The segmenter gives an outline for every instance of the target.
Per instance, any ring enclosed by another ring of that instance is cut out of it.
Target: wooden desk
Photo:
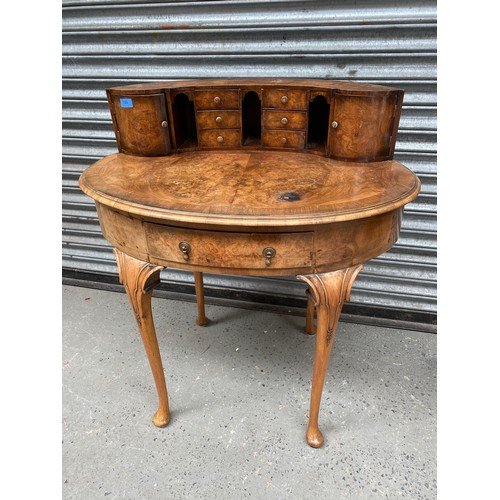
[[[364,262],[387,251],[398,238],[404,206],[417,196],[421,185],[417,176],[404,166],[392,160],[403,96],[403,91],[374,85],[316,80],[246,79],[159,82],[118,87],[107,91],[119,152],[102,159],[86,170],[80,178],[80,188],[95,201],[102,231],[115,250],[120,278],[129,297],[151,367],[159,398],[159,407],[153,418],[155,426],[166,426],[170,418],[166,385],[151,310],[151,296],[162,269],[169,266],[194,271],[198,310],[197,324],[206,324],[203,294],[203,272],[269,276],[295,275],[309,285],[306,331],[312,334],[314,309],[317,315],[316,342],[307,441],[312,447],[320,447],[324,440],[317,423],[326,370],[341,309]]]

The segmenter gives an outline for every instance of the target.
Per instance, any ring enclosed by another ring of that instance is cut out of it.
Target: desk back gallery
[[[186,81],[171,81],[128,85],[107,90],[115,133],[120,152],[141,156],[166,155],[173,151],[186,151],[196,149],[279,149],[300,151],[324,155],[335,159],[362,162],[386,160],[393,157],[403,98],[403,90],[376,85],[323,80],[275,79],[205,79]]]

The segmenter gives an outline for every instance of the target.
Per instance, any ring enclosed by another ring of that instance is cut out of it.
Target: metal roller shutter
[[[212,77],[305,77],[360,81],[396,86],[406,90],[395,157],[418,174],[422,182],[422,191],[417,200],[406,207],[400,238],[392,250],[368,263],[356,281],[347,311],[367,317],[387,318],[434,325],[436,316],[436,141],[436,1],[309,1],[305,2],[273,0],[251,1],[199,1],[135,3],[131,1],[68,1],[63,1],[63,72],[62,92],[63,132],[63,275],[68,282],[82,280],[89,283],[118,276],[111,248],[101,235],[94,203],[78,189],[78,177],[85,168],[101,157],[117,151],[104,88],[121,84],[155,80]],[[303,303],[305,286],[291,278],[252,278],[206,275],[207,294],[249,302],[276,298],[278,303],[291,306]],[[167,269],[161,276],[166,289],[188,290],[193,281],[192,273]]]

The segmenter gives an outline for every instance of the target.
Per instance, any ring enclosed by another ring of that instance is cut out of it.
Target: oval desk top
[[[80,186],[83,192],[100,203],[133,215],[180,223],[252,226],[303,226],[364,218],[387,212],[402,206],[416,198],[420,189],[420,182],[417,176],[402,164],[392,161],[357,163],[339,161],[316,155],[294,152],[240,151],[196,151],[157,157],[138,157],[119,153],[106,156],[84,171],[80,178]]]

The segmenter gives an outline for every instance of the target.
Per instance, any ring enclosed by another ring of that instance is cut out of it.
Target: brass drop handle
[[[265,262],[266,266],[270,266],[271,264],[271,259],[275,257],[276,255],[276,250],[272,247],[265,247],[263,251],[263,255],[265,258]]]
[[[286,144],[287,140],[286,136],[285,138],[284,136],[282,139],[281,137],[281,142],[282,144]]]
[[[332,121],[332,125],[331,123],[332,128],[334,128],[334,129],[338,127],[338,122],[336,121]]]
[[[281,122],[284,126],[285,125],[288,123],[288,119],[285,117],[284,116],[281,120]]]
[[[189,253],[191,252],[191,248],[190,244],[185,241],[181,241],[178,246],[179,246],[179,248],[183,254],[183,257],[185,261],[189,260]]]
[[[281,97],[281,101],[284,105],[285,104],[288,102],[288,98],[286,95]]]
[[[222,143],[224,139],[222,136],[218,136],[216,139],[218,143]]]
[[[219,124],[222,122],[222,117],[218,116],[215,118],[215,122]]]
[[[217,95],[214,99],[214,101],[217,105],[218,104],[221,102],[221,98],[218,96]]]
[[[168,122],[165,120],[161,122],[161,126],[164,128],[167,128],[168,126]]]

